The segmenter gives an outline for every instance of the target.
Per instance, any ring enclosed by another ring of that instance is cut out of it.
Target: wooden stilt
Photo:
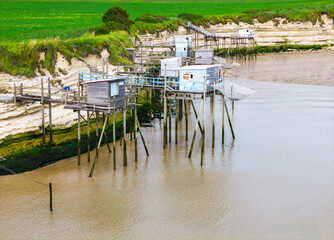
[[[103,134],[105,138],[109,153],[111,152],[111,148],[108,141],[108,137],[106,133],[107,132],[103,132]],[[108,119],[109,115],[107,118],[103,117],[103,122],[106,121],[108,122]],[[102,123],[100,119],[99,120],[101,127],[102,125]]]
[[[90,162],[90,115],[88,110],[87,113],[87,161]]]
[[[115,101],[115,96],[113,96],[113,167],[115,171],[116,169],[116,112],[115,108],[116,109],[115,105],[116,99]]]
[[[134,111],[134,133],[135,149],[135,162],[139,161],[138,160],[138,153],[137,138],[137,105],[136,107],[137,101],[137,96],[135,96],[134,100],[135,104]]]
[[[167,79],[166,74],[166,70],[167,66],[165,64],[165,70],[164,93],[164,114],[163,137],[163,149],[165,149],[167,144],[167,106],[166,89]]]
[[[177,100],[175,95],[175,144],[177,144],[178,140],[178,123],[179,119],[178,104],[179,103],[178,98]]]
[[[124,100],[123,115],[123,166],[127,166],[127,160],[126,143],[126,111],[127,113],[126,106],[126,99]]]
[[[213,104],[212,109],[212,148],[216,147],[215,146],[215,89],[214,87],[213,91],[212,106]]]
[[[52,124],[52,106],[50,101],[49,104],[49,132],[50,130],[49,134],[50,138],[49,141],[52,142],[53,142]],[[50,100],[51,98],[51,87],[50,78],[48,78],[48,96]]]
[[[97,148],[96,146],[97,150],[96,155],[95,155],[92,166],[90,172],[89,177],[92,177],[95,167],[96,161],[98,157],[98,150],[100,147],[102,140],[104,130],[105,132],[105,128],[107,121],[106,119],[104,122],[104,123],[101,133],[100,137],[98,141]]]
[[[43,79],[41,79],[41,99],[42,115],[42,131],[43,139],[43,143],[45,143],[45,120],[44,105],[44,94]]]
[[[192,107],[196,118],[198,117],[197,112],[194,105],[193,101],[191,100]],[[198,125],[201,132],[202,135],[203,133],[203,131],[200,121],[198,121]]]
[[[171,114],[172,116],[171,112],[171,108],[172,102],[170,98],[169,103],[169,143],[171,143],[172,131],[172,127]]]
[[[204,159],[205,142],[205,110],[206,94],[206,78],[204,75],[203,87],[204,91],[203,92],[203,124],[202,122],[203,126],[202,142],[201,157],[201,166],[203,165]]]
[[[98,121],[99,117],[98,112],[96,112],[96,155],[98,159],[98,146],[97,148],[98,144],[98,140],[99,134],[98,124],[99,120]]]
[[[149,156],[149,153],[147,148],[146,143],[143,136],[141,129],[140,124],[138,120],[138,118],[136,115],[137,125],[138,129],[143,143],[147,156]]]
[[[224,128],[225,116],[224,117],[225,113],[224,115],[225,110],[225,106],[224,108],[225,104],[225,98],[223,94],[222,96],[223,100],[222,113],[222,145],[224,145],[224,136],[225,130]]]
[[[192,140],[190,150],[188,156],[188,158],[191,158],[192,153],[195,139],[197,130],[198,125],[199,126],[198,122],[199,124],[199,119],[203,103],[203,102],[202,100],[200,106],[199,111],[197,116],[196,114],[196,122],[194,131]]]
[[[226,116],[227,114],[229,124],[231,131],[233,139],[235,139],[234,131],[233,128],[230,118],[227,107],[225,100],[224,102],[225,109],[226,111]]]
[[[80,166],[81,160],[81,121],[80,110],[78,110],[78,147],[77,149],[78,153],[78,157],[77,162],[78,166]]]
[[[186,99],[184,102],[185,114],[185,119],[186,125],[185,132],[186,130],[185,136],[186,134],[185,138],[187,142],[188,140],[188,106],[187,108],[188,104]]]
[[[53,206],[52,191],[52,183],[49,183],[49,187],[50,201],[50,205],[49,203],[50,207],[50,211],[52,212],[53,210]]]

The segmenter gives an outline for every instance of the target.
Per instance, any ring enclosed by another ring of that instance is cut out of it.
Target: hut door
[[[120,95],[119,94],[119,86],[118,82],[116,83],[110,83],[110,95],[111,97],[116,96]]]

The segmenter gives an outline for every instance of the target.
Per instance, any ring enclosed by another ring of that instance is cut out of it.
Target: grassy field
[[[280,9],[294,9],[304,7],[311,7],[328,6],[334,3],[332,0],[254,0],[228,0],[224,1],[212,0],[207,1],[201,0],[197,0],[165,1],[161,0],[153,1],[139,1],[133,0],[128,1],[76,0],[72,1],[58,0],[45,1],[11,0],[1,0],[0,5],[1,12],[0,19],[0,41],[19,41],[31,39],[40,39],[49,37],[53,38],[59,36],[61,39],[74,38],[81,35],[88,28],[97,26],[101,24],[101,15],[109,8],[116,5],[120,6],[128,11],[132,20],[145,13],[161,14],[167,17],[176,17],[180,13],[195,13],[207,16],[212,16],[231,15],[249,10]]]

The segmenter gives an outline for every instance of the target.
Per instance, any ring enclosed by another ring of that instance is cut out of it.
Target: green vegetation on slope
[[[99,54],[103,49],[107,49],[110,54],[109,62],[113,64],[121,64],[128,65],[132,63],[127,59],[128,54],[126,48],[131,47],[132,43],[129,33],[122,32],[99,36],[83,36],[78,38],[66,40],[53,39],[39,40],[24,41],[20,43],[12,43],[8,42],[0,43],[0,71],[9,73],[15,75],[35,76],[36,69],[40,70],[41,67],[46,67],[51,74],[54,74],[55,68],[54,70],[57,55],[57,51],[62,53],[70,63],[73,56],[80,60],[90,54]],[[39,60],[39,52],[45,52],[45,62]]]
[[[311,7],[319,7],[323,6],[325,11],[334,2],[331,0],[321,0],[317,1],[311,0],[256,0],[252,1],[246,0],[229,0],[225,1],[213,0],[206,1],[202,0],[194,0],[168,1],[164,0],[150,1],[113,1],[91,0],[80,1],[78,0],[67,1],[59,0],[48,1],[8,0],[2,0],[0,4],[1,11],[0,20],[0,29],[1,27],[0,41],[19,41],[31,39],[36,39],[53,38],[58,36],[62,39],[75,38],[81,35],[88,29],[100,25],[102,16],[105,11],[113,6],[119,6],[127,10],[132,20],[137,18],[146,13],[151,13],[165,16],[169,18],[175,18],[181,13],[191,13],[200,14],[204,16],[217,16],[232,15],[245,11],[264,10],[269,9],[278,10],[282,9],[284,10]],[[304,18],[297,10],[295,19]]]

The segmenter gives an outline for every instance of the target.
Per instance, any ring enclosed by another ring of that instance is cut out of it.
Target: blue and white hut
[[[192,36],[190,35],[183,35],[179,36],[175,36],[175,43],[176,57],[190,57],[192,50]]]
[[[210,85],[213,85],[215,81],[219,80],[219,65],[189,65],[191,66],[187,66],[179,68],[179,90],[181,91],[192,92],[202,92],[205,90],[204,89],[208,92],[213,90],[213,87]],[[204,86],[204,82],[205,80],[205,84]]]

